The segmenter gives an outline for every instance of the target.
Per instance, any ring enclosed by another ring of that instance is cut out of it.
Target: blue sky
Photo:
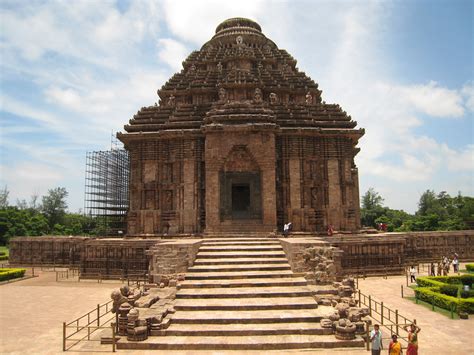
[[[151,105],[157,100],[156,92],[174,72],[178,71],[187,55],[211,38],[217,25],[226,18],[240,16],[249,17],[260,23],[264,33],[280,47],[289,51],[298,61],[298,67],[318,83],[323,91],[323,100],[340,104],[367,132],[360,142],[361,151],[356,160],[359,170],[361,194],[372,186],[384,197],[386,206],[415,212],[420,194],[427,189],[474,196],[474,153],[473,2],[456,0],[406,1],[242,1],[107,1],[91,0],[61,1],[16,1],[0,0],[0,186],[7,186],[10,191],[10,203],[46,193],[49,188],[64,186],[69,192],[69,209],[74,212],[83,207],[85,151],[109,149],[111,131],[118,132],[140,107]]]

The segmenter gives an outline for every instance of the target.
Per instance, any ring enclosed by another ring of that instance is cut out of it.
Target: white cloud
[[[440,87],[438,83],[432,81],[425,85],[416,85],[404,87],[398,87],[398,89],[403,98],[413,105],[418,110],[428,115],[435,117],[460,117],[464,115],[464,109],[462,105],[463,100],[461,94],[458,90],[450,90],[446,88]]]
[[[463,96],[465,100],[465,106],[469,111],[474,112],[474,83],[472,82],[471,82],[464,85],[461,91],[461,93]]]
[[[164,0],[163,7],[167,24],[173,34],[174,34],[183,40],[191,42],[197,45],[201,45],[208,41],[214,34],[218,24],[227,19],[233,17],[247,17],[253,19],[258,19],[263,13],[267,7],[271,6],[271,2],[266,2],[259,0],[222,1],[216,0],[194,1],[178,0]]]
[[[167,38],[165,39],[160,39],[158,42],[158,46],[159,50],[158,55],[161,60],[169,65],[173,70],[178,71],[182,68],[182,61],[189,55],[189,51],[184,45],[177,41],[172,39]]]

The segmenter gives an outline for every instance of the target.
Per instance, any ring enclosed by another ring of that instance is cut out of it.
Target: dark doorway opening
[[[232,184],[232,212],[245,212],[249,211],[250,207],[250,184]]]

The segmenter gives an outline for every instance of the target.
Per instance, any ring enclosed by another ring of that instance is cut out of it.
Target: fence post
[[[34,267],[32,267],[32,274],[33,278],[35,275],[34,271]]]
[[[369,325],[370,324],[366,323],[366,348],[368,352],[370,349],[369,345],[370,341],[370,338]]]
[[[401,297],[404,298],[403,289],[403,285],[401,285]]]
[[[100,306],[101,305],[97,304],[97,325],[99,328],[100,324]]]
[[[369,310],[369,315],[372,316],[372,309],[371,305],[372,307],[371,300],[371,295],[369,295],[369,306],[368,304],[369,308],[368,306]]]
[[[450,310],[451,315],[451,319],[454,319],[454,311],[453,313],[454,309],[454,305],[455,304],[451,303]]]
[[[399,336],[399,324],[398,309],[396,309],[395,311],[395,315],[396,331],[396,335]]]
[[[405,267],[406,282],[406,286],[408,287],[409,286],[408,277],[408,272],[406,268]]]
[[[116,351],[115,336],[115,324],[113,323],[111,323],[112,333],[112,352],[115,352]]]
[[[66,351],[66,322],[63,322],[63,351]]]
[[[58,271],[56,271],[56,282],[58,282]]]
[[[381,325],[385,324],[384,323],[384,310],[383,312],[384,308],[383,301],[381,303]]]
[[[361,307],[362,306],[361,303],[361,292],[359,288],[358,293],[358,302],[359,300],[358,306]]]

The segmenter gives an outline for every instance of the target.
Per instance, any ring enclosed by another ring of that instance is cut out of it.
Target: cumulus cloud
[[[182,61],[186,58],[189,53],[188,49],[181,43],[172,39],[166,38],[158,40],[158,45],[159,51],[158,55],[161,60],[169,65],[173,70],[178,71],[182,68]]]

